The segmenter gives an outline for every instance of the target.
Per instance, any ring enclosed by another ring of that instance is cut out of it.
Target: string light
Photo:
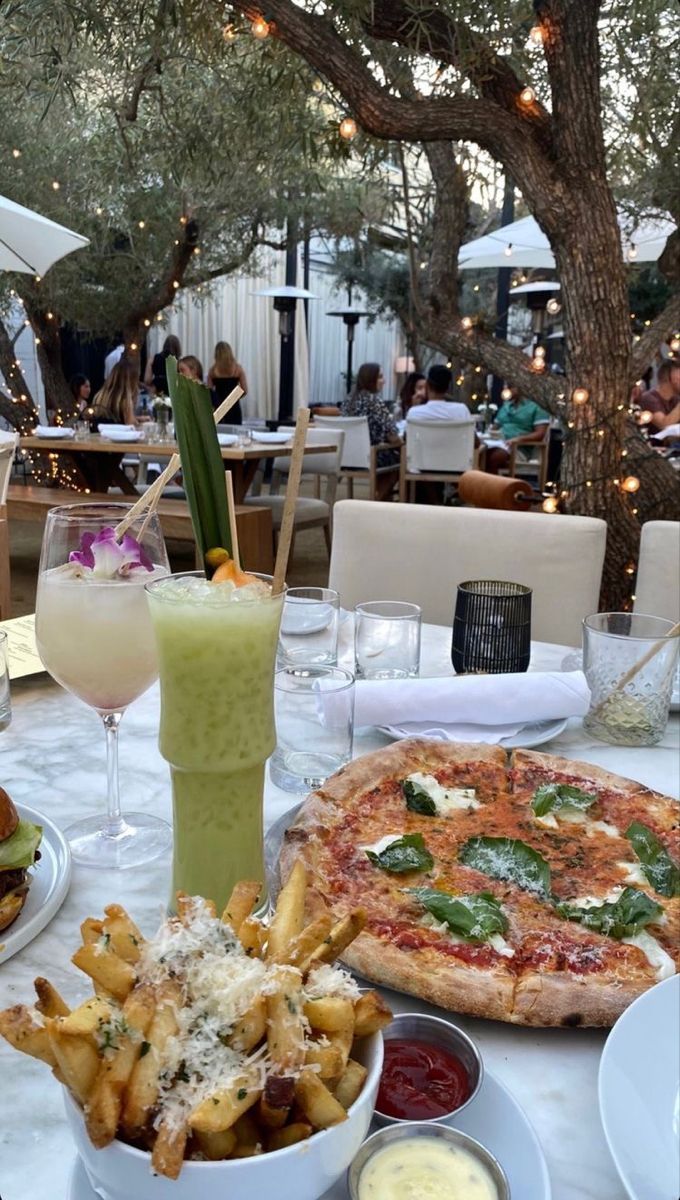
[[[582,405],[586,404],[589,398],[589,394],[588,390],[582,387],[577,387],[572,392],[572,402],[577,405]]]
[[[53,180],[51,185],[54,191],[58,191],[60,189],[61,185],[59,181],[55,180]]]
[[[179,281],[175,280],[174,280],[172,285],[175,290],[179,289],[180,285]]]
[[[138,223],[138,227],[141,229],[145,229],[145,221],[141,219]]]
[[[465,379],[464,375],[459,375],[456,380],[456,385],[460,387],[463,384]]]
[[[552,298],[547,301],[546,308],[547,312],[551,315],[557,315],[561,310],[561,304],[556,298]]]
[[[508,257],[512,256],[513,250],[512,242],[505,247],[504,252],[504,256]]]
[[[622,490],[630,494],[634,494],[639,490],[640,484],[640,479],[633,475],[625,477],[621,485]]]
[[[480,289],[479,284],[475,284],[473,287],[473,292],[478,293]]]
[[[653,413],[648,410],[641,410],[638,416],[638,421],[640,425],[645,426],[649,425],[653,418]]]
[[[531,87],[526,85],[519,94],[518,99],[521,105],[525,107],[529,107],[533,105],[536,99],[535,90]]]
[[[638,250],[636,245],[632,244],[628,249],[627,257],[629,261],[636,261],[638,254]]]
[[[263,40],[267,38],[270,32],[270,26],[263,16],[259,15],[251,22],[251,31],[253,36],[259,40]]]
[[[542,510],[547,513],[552,514],[558,511],[558,502],[555,496],[547,496],[542,503]]]
[[[501,391],[501,398],[505,401],[509,401],[512,397],[512,389],[506,386]]]
[[[676,334],[670,339],[669,346],[670,350],[674,353],[680,352],[680,335]]]
[[[461,321],[462,328],[468,331],[472,329],[473,323],[472,318],[468,316],[464,316]]]
[[[544,358],[546,354],[546,348],[542,345],[537,345],[534,349],[534,355],[540,358]]]
[[[346,140],[351,140],[356,136],[358,127],[356,121],[351,117],[346,117],[339,123],[339,133],[342,138]]]
[[[544,29],[539,25],[535,25],[530,29],[529,36],[529,41],[535,46],[539,46],[543,44],[544,38]]]
[[[312,89],[315,94],[321,94],[324,90],[324,84],[322,80],[318,77],[314,79],[312,85]]]
[[[17,159],[22,156],[21,155],[21,150],[17,148],[12,149],[12,154],[15,159]]]
[[[183,226],[187,224],[188,220],[187,216],[183,214],[179,219],[179,223]]]
[[[95,210],[95,214],[98,216],[102,216],[104,209],[98,206]]]
[[[150,327],[151,323],[151,321],[147,318],[148,319],[144,319],[143,323],[146,328]]]

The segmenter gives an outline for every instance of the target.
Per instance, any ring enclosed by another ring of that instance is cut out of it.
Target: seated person
[[[543,442],[551,417],[532,400],[521,397],[518,388],[511,388],[511,398],[503,404],[497,414],[495,423],[500,429],[503,438],[510,448],[515,445],[523,446]],[[487,448],[485,459],[485,471],[495,474],[508,467],[510,460],[510,451],[501,447]]]
[[[655,387],[643,393],[638,400],[641,410],[651,412],[650,432],[663,429],[668,426],[680,423],[680,362],[669,359],[663,361],[659,368]]]
[[[464,403],[456,401],[448,394],[452,381],[452,371],[444,365],[434,365],[429,369],[426,382],[427,388],[427,400],[423,403],[412,405],[406,415],[407,424],[442,420],[463,422],[472,420],[472,414]]]
[[[398,402],[395,408],[395,419],[406,419],[409,410],[412,406],[424,404],[428,399],[426,377],[419,372],[410,372],[401,389]]]
[[[401,443],[396,424],[386,403],[379,397],[384,381],[384,375],[378,363],[365,363],[358,370],[354,387],[350,395],[341,403],[341,416],[363,416],[367,418],[371,445],[386,443],[394,446],[395,450],[383,450],[377,454],[377,467],[393,466],[397,468],[399,458],[397,448]],[[390,473],[379,477],[377,487],[379,499],[386,499],[391,492],[395,482],[394,474]]]
[[[193,355],[186,355],[178,360],[178,372],[182,375],[201,383],[203,382],[203,367],[199,359]]]

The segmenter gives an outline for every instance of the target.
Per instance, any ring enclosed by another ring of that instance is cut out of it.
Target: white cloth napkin
[[[139,441],[141,437],[141,431],[132,426],[120,425],[100,425],[99,430],[100,436],[105,440],[126,442],[131,441]]]
[[[380,681],[358,681],[355,690],[355,725],[384,727],[395,737],[419,735],[454,741],[479,741],[495,744],[505,737],[514,736],[527,723],[586,715],[590,701],[590,693],[582,671],[568,672],[541,672]]]
[[[32,431],[34,435],[43,438],[47,438],[68,439],[74,437],[74,431],[71,427],[59,426],[53,427],[40,425],[36,425]]]

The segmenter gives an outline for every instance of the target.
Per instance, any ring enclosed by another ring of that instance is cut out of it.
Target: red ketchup
[[[472,1090],[466,1069],[460,1059],[452,1053],[436,1045],[417,1039],[407,1040],[394,1038],[384,1040],[384,1062],[376,1105],[377,1111],[388,1116],[409,1120],[430,1120],[439,1118],[457,1109],[468,1099]]]

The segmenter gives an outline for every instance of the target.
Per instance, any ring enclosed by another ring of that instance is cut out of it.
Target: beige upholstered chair
[[[306,443],[318,443],[336,446],[333,452],[305,455],[303,462],[303,475],[326,479],[325,495],[314,497],[298,496],[295,508],[293,539],[290,551],[290,559],[293,555],[294,540],[297,533],[309,528],[322,527],[329,556],[331,551],[332,514],[336,494],[345,435],[343,431],[326,428],[322,431],[310,428],[307,432]],[[254,493],[245,498],[244,504],[270,508],[275,543],[281,528],[285,495],[279,494],[279,488],[282,482],[286,483],[290,467],[290,457],[282,456],[274,459],[270,492],[262,493],[260,480]]]
[[[407,423],[406,438],[401,454],[399,497],[401,501],[414,500],[416,482],[455,482],[461,474],[477,465],[479,455],[475,447],[475,421],[419,421],[413,420]]]
[[[7,509],[7,495],[13,463],[20,435],[12,431],[0,430],[0,621],[10,618],[11,598],[9,535]]]
[[[526,443],[520,446],[512,445],[510,449],[510,459],[507,470],[509,476],[516,478],[527,478],[536,479],[537,491],[542,492],[545,488],[547,477],[551,424],[546,422],[544,436],[542,441],[537,443]],[[530,457],[525,457],[526,451],[530,451]]]
[[[643,525],[642,530],[635,593],[634,612],[663,617],[674,622],[680,621],[680,522],[664,521],[649,521]]]
[[[421,605],[425,621],[451,625],[458,583],[479,578],[517,581],[533,588],[532,637],[539,640],[575,646],[581,643],[581,621],[587,615],[597,611],[606,536],[606,522],[593,518],[432,506],[406,505],[342,500],[336,504],[329,585],[339,591],[343,607],[351,608],[364,600],[401,599]]]
[[[367,480],[369,491],[369,499],[374,500],[377,493],[377,477],[392,473],[397,480],[398,462],[391,466],[378,467],[377,460],[380,450],[395,450],[399,447],[386,444],[371,445],[367,418],[363,416],[340,417],[336,416],[314,416],[315,427],[330,430],[342,429],[345,433],[345,440],[341,463],[341,477],[347,480],[348,496],[352,497],[355,478]]]

